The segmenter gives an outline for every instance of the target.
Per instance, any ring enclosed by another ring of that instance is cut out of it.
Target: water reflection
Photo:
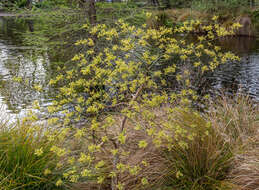
[[[240,54],[238,55],[246,54],[248,53],[257,51],[259,47],[259,43],[256,38],[252,37],[244,37],[240,36],[242,37],[235,37],[221,38],[219,41],[219,45],[222,46],[227,50],[233,51],[235,53]]]
[[[19,35],[13,29],[17,27],[11,24],[12,27],[8,28],[9,22],[13,23],[13,20],[7,19],[1,19],[3,17],[0,17],[0,38],[1,38],[0,45],[0,106],[2,107],[2,111],[8,112],[10,116],[24,115],[24,113],[31,105],[34,100],[39,100],[43,102],[48,101],[48,89],[44,89],[44,93],[37,92],[34,88],[35,84],[36,85],[46,86],[47,80],[47,71],[49,67],[49,62],[47,54],[39,54],[35,48],[29,47],[24,47],[18,43]],[[16,24],[19,29],[25,30],[28,28],[24,27],[23,23]],[[12,80],[16,78],[16,81]]]

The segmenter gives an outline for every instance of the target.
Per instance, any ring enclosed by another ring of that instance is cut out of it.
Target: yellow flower
[[[81,153],[80,157],[78,161],[82,163],[88,163],[92,161],[92,159],[90,155],[86,155],[85,153]]]
[[[70,182],[75,183],[78,181],[79,177],[79,175],[71,175],[70,178]]]
[[[108,141],[108,137],[107,136],[103,136],[102,138],[102,142],[104,142]]]
[[[46,170],[45,168],[44,173],[45,176],[51,174],[51,170],[47,169]]]
[[[95,165],[95,169],[99,169],[103,167],[105,164],[106,163],[102,160],[100,161]]]
[[[207,67],[206,65],[202,67],[202,72],[208,71],[209,70],[208,65]]]
[[[199,62],[195,62],[194,65],[194,67],[197,67],[201,65],[201,63]]]
[[[100,176],[97,178],[97,182],[98,184],[102,184],[104,182],[105,178],[104,176]]]
[[[61,186],[63,182],[60,178],[58,181],[57,179],[56,186]]]
[[[148,17],[149,19],[152,15],[152,13],[148,12],[146,14],[147,19]]]
[[[41,156],[43,153],[43,148],[39,148],[41,149],[36,149],[34,154],[38,156]]]
[[[59,118],[55,117],[51,118],[50,119],[49,117],[48,122],[49,125],[56,124],[59,120]]]
[[[212,20],[215,21],[218,19],[218,16],[213,16]]]
[[[75,135],[74,135],[76,139],[80,139],[84,134],[83,130],[81,129],[77,129]]]
[[[23,77],[13,77],[13,81],[21,83],[23,79],[21,78]]]
[[[116,187],[119,189],[117,190],[123,190],[124,188],[124,184],[121,184],[120,181]]]
[[[179,171],[177,171],[176,176],[176,178],[179,178],[183,176],[183,174]]]
[[[90,177],[91,175],[91,170],[85,169],[81,172],[81,176],[84,177]]]
[[[209,99],[210,97],[210,95],[208,94],[204,96],[204,99]]]
[[[35,84],[34,87],[34,89],[40,92],[44,91],[43,90],[41,85],[39,85]]]
[[[177,74],[176,77],[177,81],[180,81],[182,77],[180,74]]]
[[[145,148],[147,146],[147,142],[145,140],[141,140],[141,142],[140,140],[138,144],[139,148]]]
[[[141,181],[142,185],[146,185],[149,184],[148,180],[146,178],[142,178]]]
[[[88,45],[90,46],[94,46],[94,42],[90,37],[88,40]]]
[[[126,139],[126,135],[124,135],[124,131],[123,133],[120,133],[118,137],[118,139],[121,144],[125,144]]]
[[[114,157],[118,152],[118,149],[112,149],[111,152]]]
[[[87,156],[83,153],[82,152],[78,161],[83,163],[87,161]]]

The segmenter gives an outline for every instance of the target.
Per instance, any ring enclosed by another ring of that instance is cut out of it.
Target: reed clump
[[[9,124],[6,122],[1,122],[0,129],[0,190],[11,190],[15,189],[28,190],[44,190],[63,189],[56,187],[55,182],[58,178],[62,177],[62,173],[61,170],[56,168],[57,164],[59,160],[55,154],[51,151],[51,147],[58,142],[55,140],[51,142],[47,140],[44,134],[45,129],[38,125],[33,124],[30,122],[20,122]]]

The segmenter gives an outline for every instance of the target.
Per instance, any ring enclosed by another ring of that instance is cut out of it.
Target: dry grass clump
[[[259,112],[259,108],[257,104],[252,102],[248,97],[243,96],[239,96],[234,99],[227,98],[225,97],[220,100],[217,105],[213,105],[211,112],[210,117],[214,126],[219,130],[224,137],[226,141],[231,142],[233,149],[235,149],[235,158],[233,166],[229,174],[229,179],[234,185],[233,189],[246,190],[259,190]]]
[[[209,116],[212,123],[221,133],[225,137],[227,141],[233,142],[240,142],[245,143],[249,138],[254,137],[258,130],[258,107],[255,103],[251,102],[248,97],[243,96],[239,96],[234,99],[228,98],[229,97],[224,97],[217,102],[217,103],[210,106],[210,114]]]
[[[243,190],[258,190],[259,188],[259,134],[257,131],[257,137],[250,139],[250,149],[245,151],[241,154],[237,154],[235,160],[235,166],[232,170],[230,174],[230,176],[232,183],[236,185],[234,189]]]
[[[167,10],[159,11],[155,11],[153,12],[153,16],[147,20],[147,25],[152,28],[157,28],[161,26],[166,26],[173,23],[178,24],[176,23],[183,22],[189,20],[204,20],[208,19],[208,17],[207,13],[203,12],[201,12],[189,9],[169,9]]]

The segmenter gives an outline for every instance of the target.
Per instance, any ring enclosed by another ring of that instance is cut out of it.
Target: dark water
[[[259,102],[259,38],[239,37],[236,38],[231,38],[223,40],[220,43],[226,50],[230,50],[240,56],[241,62],[237,64],[230,63],[224,64],[214,73],[213,72],[211,87],[212,85],[212,90],[222,91],[228,92],[230,94],[241,93],[245,93],[252,97],[256,102]]]
[[[34,47],[23,46],[21,33],[33,30],[33,23],[27,20],[18,19],[18,20],[8,17],[0,17],[0,102],[1,112],[10,116],[20,116],[24,115],[26,110],[31,109],[33,100],[39,100],[43,105],[47,105],[51,99],[51,89],[48,88],[46,84],[50,76],[53,71],[51,65],[53,62],[46,52],[39,51]],[[208,77],[207,91],[213,94],[223,92],[231,94],[235,94],[241,92],[248,94],[257,102],[259,102],[259,39],[243,37],[241,38],[232,38],[219,41],[220,45],[222,45],[224,49],[233,51],[241,57],[241,63],[235,64],[230,63],[222,65],[218,70]],[[39,84],[45,86],[44,93],[36,92],[32,87]],[[13,79],[19,80],[23,82],[14,82]]]

